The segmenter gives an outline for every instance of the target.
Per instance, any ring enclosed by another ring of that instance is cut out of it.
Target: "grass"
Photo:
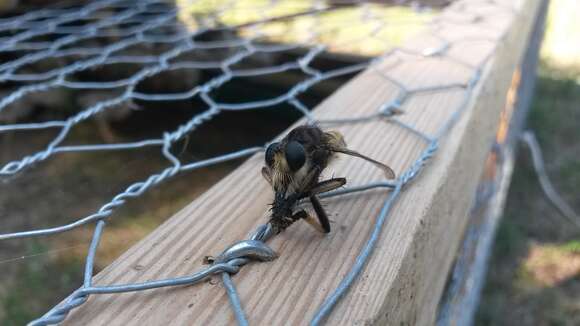
[[[497,234],[493,256],[489,266],[488,277],[477,318],[477,325],[511,325],[515,323],[522,325],[580,325],[580,243],[579,232],[560,216],[558,212],[548,203],[542,193],[533,170],[531,160],[526,150],[521,148],[517,162],[504,217]],[[530,118],[529,125],[537,134],[545,155],[548,173],[559,190],[576,211],[580,211],[580,176],[579,147],[575,140],[580,139],[580,132],[577,108],[580,101],[580,87],[572,77],[563,77],[556,68],[542,67]]]
[[[517,159],[505,213],[497,234],[487,279],[476,320],[476,325],[580,325],[580,232],[567,222],[545,199],[533,170],[531,159],[526,149],[521,148]],[[580,47],[576,41],[576,48],[570,46],[570,40],[580,38],[580,29],[567,29],[561,25],[570,23],[570,17],[578,16],[560,9],[569,7],[575,1],[565,0],[552,1],[538,78],[538,82],[527,127],[535,131],[545,156],[547,172],[564,198],[576,211],[580,212],[580,147],[580,71],[580,62],[571,60],[571,53],[579,53]],[[566,30],[568,43],[562,47],[554,40],[561,40],[561,30]]]
[[[64,259],[54,260],[48,255],[44,254],[48,248],[38,241],[32,241],[28,243],[27,253],[36,259],[21,260],[18,264],[18,277],[13,279],[9,287],[0,294],[0,302],[3,313],[2,325],[24,325],[31,320],[44,313],[47,304],[55,305],[73,291],[76,285],[82,282],[81,274],[83,269],[81,260],[71,257]]]
[[[421,30],[435,15],[436,10],[420,12],[408,7],[385,6],[380,4],[368,3],[364,6],[347,6],[314,15],[303,15],[290,20],[274,21],[262,24],[259,29],[251,28],[243,28],[238,31],[245,38],[256,38],[278,43],[324,45],[329,52],[338,53],[355,54],[365,56],[378,56],[398,45]],[[192,30],[198,29],[200,24],[236,26],[261,21],[265,18],[282,17],[307,12],[313,9],[313,2],[309,0],[298,0],[273,2],[265,0],[243,0],[231,2],[201,1],[193,3],[186,0],[177,0],[177,4],[180,9],[180,19]]]

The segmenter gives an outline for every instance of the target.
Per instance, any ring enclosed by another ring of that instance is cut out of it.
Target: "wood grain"
[[[385,225],[376,250],[358,280],[332,313],[327,325],[365,325],[374,323],[400,325],[433,324],[438,302],[465,225],[467,212],[487,153],[491,145],[512,73],[522,53],[540,0],[518,1],[521,12],[517,15],[505,14],[505,10],[481,1],[460,1],[445,11],[444,15],[451,17],[457,8],[484,16],[472,26],[446,22],[444,18],[433,28],[453,42],[450,52],[456,58],[470,64],[478,64],[494,50],[493,59],[487,64],[467,110],[445,139],[433,161],[399,198]],[[268,243],[281,255],[277,260],[267,263],[251,263],[233,277],[251,325],[303,325],[308,323],[321,303],[349,270],[372,229],[375,218],[388,195],[385,189],[324,200],[332,221],[333,232],[325,237],[303,223],[298,223]],[[217,254],[229,245],[244,238],[267,219],[267,208],[272,199],[271,191],[259,172],[264,157],[255,154],[240,167],[145,238],[94,278],[97,285],[129,283],[189,275],[201,268],[203,256]],[[64,324],[77,325],[227,325],[236,322],[218,277],[212,281],[196,285],[111,295],[92,295],[86,304],[73,311]],[[317,118],[342,118],[372,114],[383,104],[397,97],[399,90],[384,74],[411,88],[425,87],[468,80],[473,72],[465,66],[440,59],[398,54],[401,63],[393,67],[391,59],[360,74],[322,103],[315,111]],[[385,120],[336,127],[344,134],[350,147],[389,164],[400,174],[412,164],[426,147],[425,141],[401,127]],[[455,89],[448,91],[415,95],[405,102],[403,121],[430,135],[438,130],[465,96],[466,89]],[[327,175],[346,176],[350,186],[381,180],[381,173],[364,161],[343,157],[327,171]],[[409,48],[420,48],[421,40],[430,46],[438,42],[429,32],[409,44]],[[513,1],[498,1],[509,6]]]

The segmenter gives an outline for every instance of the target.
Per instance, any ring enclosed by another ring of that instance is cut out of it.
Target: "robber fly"
[[[286,137],[279,142],[275,142],[269,145],[265,154],[265,165],[262,169],[262,174],[274,190],[274,200],[272,204],[270,223],[277,234],[299,219],[303,219],[320,231],[326,234],[330,232],[329,218],[316,195],[334,190],[346,184],[346,178],[333,178],[323,181],[319,180],[322,172],[335,157],[337,153],[341,153],[362,158],[374,164],[383,170],[387,178],[394,179],[396,175],[391,168],[384,164],[347,148],[343,136],[337,131],[324,131],[315,125],[304,125],[291,130]],[[305,210],[294,211],[295,207],[301,200],[306,198],[310,200],[319,222],[315,222]]]

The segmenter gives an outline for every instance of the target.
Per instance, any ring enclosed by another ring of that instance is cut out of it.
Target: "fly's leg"
[[[281,218],[272,218],[270,221],[275,233],[277,234],[283,231],[297,221],[297,220],[304,219],[308,221],[309,216],[307,212],[303,210],[301,210],[297,212],[290,216],[286,216]]]
[[[319,223],[318,227],[314,227],[323,233],[329,233],[331,229],[330,224],[327,213],[325,211],[316,195],[317,194],[328,192],[334,190],[343,186],[346,182],[346,178],[334,178],[329,180],[321,181],[311,189],[309,193],[309,198],[311,202],[318,219]],[[311,222],[310,224],[314,226]]]
[[[312,195],[309,197],[318,218],[323,233],[329,233],[331,228],[330,227],[330,223],[328,219],[328,217],[325,211],[317,197],[314,195]]]

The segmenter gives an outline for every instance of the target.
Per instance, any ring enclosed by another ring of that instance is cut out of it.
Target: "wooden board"
[[[386,223],[375,251],[360,277],[329,318],[327,325],[366,325],[372,323],[400,325],[433,324],[439,299],[466,222],[466,217],[485,158],[491,145],[512,73],[525,46],[540,0],[517,1],[521,11],[518,15],[504,14],[506,10],[482,1],[460,1],[443,13],[450,16],[458,6],[484,16],[472,27],[443,21],[436,26],[445,37],[458,43],[453,56],[466,62],[481,62],[498,44],[492,61],[488,63],[467,110],[445,139],[433,161],[399,198]],[[268,243],[281,255],[274,262],[249,264],[233,277],[251,325],[307,324],[320,304],[350,269],[369,233],[388,192],[383,189],[324,200],[331,215],[333,232],[325,236],[316,233],[304,223],[298,223]],[[264,156],[256,155],[141,241],[94,278],[97,285],[129,283],[189,275],[201,268],[204,255],[216,255],[235,241],[243,239],[259,225],[267,221],[267,208],[272,199],[271,191],[259,173]],[[73,311],[64,324],[77,325],[222,325],[233,324],[235,320],[219,278],[214,277],[213,281],[196,285],[111,295],[94,295],[82,306]],[[384,78],[385,73],[412,88],[467,81],[473,72],[463,66],[435,58],[412,58],[404,54],[393,70],[390,59],[377,67],[363,72],[321,104],[314,113],[319,118],[340,118],[374,113],[380,106],[396,97],[399,91],[393,83]],[[425,148],[425,142],[407,130],[383,120],[339,127],[350,147],[388,163],[399,173],[408,168]],[[405,105],[406,115],[400,119],[431,135],[443,124],[465,95],[465,90],[457,89],[449,92],[430,93],[412,97]],[[346,176],[350,186],[381,180],[381,173],[363,161],[344,157],[327,171],[327,175]],[[408,46],[416,48],[436,41],[427,33]],[[478,46],[466,46],[465,41],[479,37]],[[513,5],[514,1],[504,0],[503,5]]]

